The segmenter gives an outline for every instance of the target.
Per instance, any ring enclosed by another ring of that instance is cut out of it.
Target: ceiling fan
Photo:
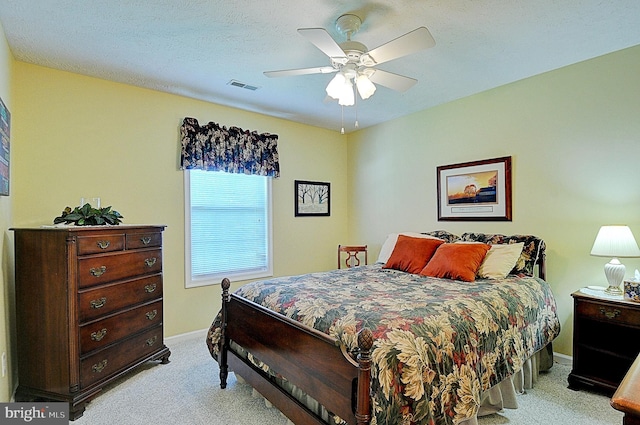
[[[263,72],[266,77],[281,77],[322,73],[337,73],[326,88],[327,94],[343,106],[352,106],[355,102],[354,83],[361,98],[366,100],[375,92],[377,84],[402,92],[406,91],[416,83],[416,79],[381,70],[373,67],[380,64],[435,46],[435,41],[427,28],[420,27],[406,34],[384,44],[372,50],[368,50],[364,44],[350,39],[360,28],[362,21],[356,14],[345,14],[336,19],[336,28],[341,34],[346,36],[346,41],[342,43],[337,43],[324,28],[302,28],[297,31],[306,38],[330,58],[330,66],[326,66],[307,68]]]

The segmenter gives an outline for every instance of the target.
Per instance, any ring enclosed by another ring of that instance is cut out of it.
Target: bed
[[[229,293],[230,281],[223,279],[222,307],[208,331],[207,344],[213,358],[219,363],[221,387],[225,389],[229,370],[243,378],[295,424],[337,425],[352,424],[476,424],[477,416],[517,405],[514,394],[533,384],[537,371],[551,366],[551,343],[560,330],[553,293],[545,279],[545,243],[535,236],[468,233],[458,236],[442,231],[388,235],[376,264],[326,272],[270,279],[244,285],[234,293]]]

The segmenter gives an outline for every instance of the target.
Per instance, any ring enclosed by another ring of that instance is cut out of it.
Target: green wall
[[[589,256],[599,226],[607,224],[628,224],[640,243],[640,195],[638,173],[640,155],[640,45],[628,49],[504,86],[364,130],[350,137],[348,149],[350,238],[371,247],[370,257],[374,259],[387,234],[393,232],[444,229],[460,234],[466,231],[509,234],[522,233],[540,235],[547,243],[547,277],[557,297],[563,330],[553,349],[561,353],[572,354],[572,293],[585,285],[606,285],[603,268],[608,259]],[[513,222],[437,222],[436,189],[436,166],[499,157],[513,156]],[[640,259],[623,259],[629,276],[640,266]]]

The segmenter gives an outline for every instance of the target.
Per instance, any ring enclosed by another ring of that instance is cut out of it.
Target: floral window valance
[[[279,177],[280,172],[277,145],[278,136],[266,133],[260,134],[235,127],[225,128],[216,123],[211,122],[201,127],[195,118],[185,117],[181,129],[181,142],[182,146],[181,159],[181,169],[199,169],[211,171],[223,171],[231,173],[250,174],[275,177]]]

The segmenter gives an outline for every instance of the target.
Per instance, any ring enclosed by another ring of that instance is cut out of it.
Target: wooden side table
[[[611,406],[620,411],[625,413],[623,421],[623,425],[640,425],[640,355],[639,355],[625,376],[622,382],[611,399]]]
[[[569,388],[576,389],[587,387],[598,389],[610,395],[615,391],[632,364],[640,352],[640,303],[609,297],[597,291],[582,290],[573,293],[574,303],[573,368],[568,378]]]

